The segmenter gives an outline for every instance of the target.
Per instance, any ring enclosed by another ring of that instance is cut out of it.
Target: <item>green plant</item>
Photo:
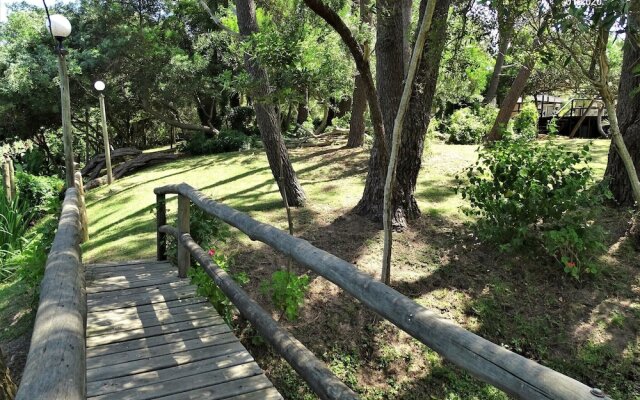
[[[491,128],[495,120],[497,113],[497,108],[490,106],[479,108],[473,108],[469,107],[459,109],[453,112],[448,121],[445,125],[449,143],[458,144],[471,144],[480,143],[482,139],[488,132]]]
[[[37,223],[28,233],[26,239],[26,243],[22,251],[7,259],[7,265],[15,271],[17,276],[29,286],[34,292],[34,300],[37,300],[38,293],[38,289],[44,273],[46,261],[54,239],[58,224],[58,213],[55,212],[46,216]],[[58,211],[60,204],[58,202]]]
[[[197,294],[201,296],[206,297],[229,326],[231,326],[235,307],[202,267],[189,268],[189,275],[192,283],[196,284],[197,288]],[[228,272],[232,263],[232,259],[225,255],[210,249],[209,254],[216,265],[223,270]],[[244,272],[230,276],[242,286],[250,282],[248,277]]]
[[[39,216],[50,211],[54,208],[58,202],[58,197],[64,186],[64,182],[60,179],[56,177],[38,176],[23,172],[16,172],[16,184],[18,191],[23,198],[34,210]]]
[[[21,250],[24,242],[23,236],[27,231],[34,217],[34,211],[26,201],[18,193],[15,198],[10,201],[7,199],[4,192],[0,190],[0,258],[2,258],[12,251]]]
[[[194,135],[181,145],[181,151],[185,152],[191,155],[202,155],[238,151],[244,149],[250,149],[256,145],[256,141],[255,137],[246,135],[238,130],[222,130],[216,137],[208,137],[203,133],[198,133]]]
[[[281,311],[289,320],[297,320],[299,309],[303,304],[305,295],[309,287],[309,278],[306,274],[299,276],[285,270],[278,270],[273,273],[270,282],[264,282],[262,285],[263,292],[271,294],[272,301],[275,307]]]
[[[513,120],[513,127],[514,133],[524,138],[531,139],[536,139],[538,128],[538,111],[536,105],[531,102],[527,102],[522,107],[520,111]]]
[[[564,266],[566,272],[577,278],[581,272],[596,273],[596,268],[592,261],[594,256],[603,249],[601,244],[602,230],[589,222],[599,210],[604,199],[611,194],[600,186],[590,190],[593,174],[587,163],[591,160],[588,144],[576,152],[570,151],[564,147],[548,142],[542,145],[521,138],[516,140],[503,140],[481,150],[478,161],[466,170],[467,182],[462,182],[458,176],[458,190],[470,203],[470,208],[465,210],[466,214],[477,218],[476,228],[480,238],[500,245],[503,250],[519,249],[526,243],[535,243]]]

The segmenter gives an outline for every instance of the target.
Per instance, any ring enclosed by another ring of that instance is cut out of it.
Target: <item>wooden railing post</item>
[[[78,192],[78,204],[80,213],[81,231],[82,236],[81,241],[83,243],[89,240],[88,225],[88,219],[86,206],[85,201],[83,181],[81,173],[78,170],[74,175],[74,180],[75,186]]]
[[[9,203],[13,200],[11,184],[11,172],[8,159],[6,156],[2,160],[2,164],[3,190],[7,200]]]
[[[166,199],[164,194],[157,194],[156,197],[156,204],[157,212],[156,216],[157,244],[157,261],[163,261],[167,259],[166,246],[166,233],[160,231],[160,227],[166,224]]]
[[[184,233],[190,233],[190,199],[180,194],[178,197],[178,212],[177,225],[180,236]],[[180,278],[186,278],[188,269],[190,265],[190,252],[178,239],[177,244],[178,251],[177,256],[178,271]]]

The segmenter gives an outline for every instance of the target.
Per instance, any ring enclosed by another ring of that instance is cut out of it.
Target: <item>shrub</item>
[[[264,282],[261,288],[263,292],[270,293],[274,306],[278,309],[291,321],[296,320],[298,317],[299,308],[303,305],[305,295],[308,289],[309,283],[309,277],[305,275],[298,276],[291,272],[284,270],[278,270],[272,274],[271,282]]]
[[[16,172],[16,184],[18,191],[23,199],[32,207],[38,216],[48,212],[58,203],[58,197],[64,186],[64,182],[60,179],[56,177],[38,176],[23,172]]]
[[[466,170],[467,183],[459,180],[458,189],[464,198],[468,199],[471,207],[464,212],[477,218],[476,228],[481,239],[499,244],[503,250],[519,249],[525,244],[535,243],[567,268],[577,268],[568,272],[577,277],[581,271],[595,272],[595,266],[590,262],[592,255],[601,250],[598,238],[602,234],[593,225],[587,223],[598,211],[605,197],[611,196],[606,190],[599,187],[593,190],[588,190],[594,176],[587,164],[590,160],[588,144],[576,153],[548,141],[543,145],[520,138],[516,140],[504,140],[481,150],[478,161]]]
[[[226,118],[227,123],[231,130],[242,132],[249,135],[259,135],[259,131],[257,129],[254,124],[255,116],[255,112],[253,107],[248,107],[240,106],[232,109]]]
[[[482,108],[474,109],[470,107],[456,110],[450,117],[446,125],[446,132],[448,135],[448,142],[456,144],[473,144],[480,143],[482,139],[490,130],[495,120],[497,113],[497,109],[491,106],[487,106]]]
[[[21,250],[24,241],[23,236],[27,231],[34,217],[34,210],[18,193],[12,201],[7,200],[4,192],[0,190],[0,258],[5,258],[12,252]]]
[[[193,136],[182,146],[181,150],[192,155],[199,155],[214,154],[241,150],[250,148],[255,144],[256,140],[252,137],[238,131],[232,130],[223,130],[216,136],[212,138],[206,137],[204,133],[198,133]]]
[[[537,137],[538,127],[538,113],[537,108],[533,102],[527,102],[522,106],[520,113],[517,114],[513,121],[513,127],[514,133],[524,138],[530,139],[534,139]]]

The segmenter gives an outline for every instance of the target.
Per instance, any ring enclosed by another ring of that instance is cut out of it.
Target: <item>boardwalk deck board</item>
[[[264,373],[206,299],[197,296],[195,288],[185,280],[178,278],[176,269],[164,262],[138,260],[129,262],[86,265],[87,271],[87,399],[154,399],[158,398],[213,399],[223,398],[252,399],[282,399]]]

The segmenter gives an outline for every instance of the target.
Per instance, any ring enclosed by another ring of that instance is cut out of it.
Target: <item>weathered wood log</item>
[[[16,399],[21,400],[44,399],[85,399],[86,392],[85,343],[86,301],[84,273],[81,262],[80,237],[80,214],[77,189],[73,188],[67,189],[58,227],[46,264],[45,271],[40,290],[40,299],[35,321],[28,357]]]
[[[9,184],[11,196],[12,199],[15,199],[17,194],[15,171],[13,160],[10,158],[7,159],[8,164],[9,174],[10,183]]]
[[[167,259],[166,243],[166,234],[160,231],[158,228],[166,224],[166,206],[165,195],[156,195],[156,218],[157,240],[157,258],[159,261],[163,261]]]
[[[321,399],[358,399],[357,395],[333,374],[330,369],[299,341],[283,328],[232,279],[229,274],[217,266],[210,257],[193,239],[188,233],[180,234],[178,229],[166,225],[159,228],[160,231],[174,236],[178,242],[188,250],[245,318],[254,326],[259,333],[301,376]]]
[[[12,196],[10,170],[8,162],[8,158],[5,157],[2,161],[2,177],[3,183],[2,188],[5,196],[8,202],[11,202],[13,198]]]
[[[132,173],[148,167],[165,163],[177,159],[179,155],[165,152],[156,152],[152,153],[143,153],[132,159],[128,160],[114,168],[113,175],[116,180]],[[107,177],[104,176],[99,178],[91,180],[83,187],[85,191],[98,187],[107,183]]]
[[[431,348],[447,359],[480,379],[493,385],[509,394],[522,399],[595,400],[602,398],[591,393],[591,388],[567,376],[510,351],[456,325],[361,271],[355,266],[327,252],[315,247],[305,240],[291,236],[285,232],[274,227],[257,221],[246,214],[212,200],[186,183],[160,187],[153,190],[157,194],[180,194],[187,197],[197,206],[206,212],[237,228],[251,238],[262,242],[290,257],[332,282],[360,301],[366,306]]]
[[[90,180],[98,178],[102,170],[106,168],[106,159],[105,154],[98,154],[89,160],[89,161],[82,170],[82,175]],[[135,148],[121,148],[119,149],[115,149],[111,154],[111,161],[114,163],[123,161],[128,157],[134,157],[143,153],[140,150]]]
[[[89,240],[89,230],[87,211],[85,201],[85,197],[83,185],[83,181],[81,172],[77,171],[75,174],[75,186],[78,191],[78,204],[80,212],[80,217],[82,237],[81,241],[84,243]]]
[[[190,232],[190,201],[186,196],[179,195],[178,200],[178,208],[177,221],[178,231],[180,235],[187,233],[188,235]],[[186,278],[189,266],[191,262],[189,250],[180,242],[178,242],[177,249],[177,254],[178,274],[180,278]]]

